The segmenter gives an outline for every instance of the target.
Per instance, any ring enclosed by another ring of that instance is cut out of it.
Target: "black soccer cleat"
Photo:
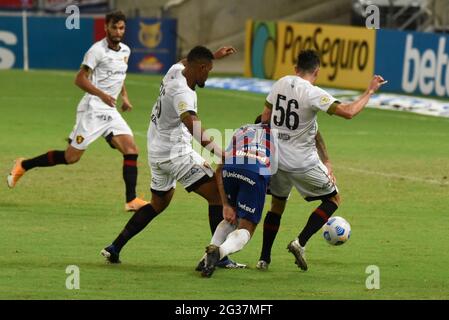
[[[202,271],[201,275],[204,277],[211,277],[211,276],[215,270],[216,263],[220,260],[220,256],[219,247],[212,244],[206,247],[206,254],[205,263],[202,269]]]
[[[201,272],[205,264],[205,258],[204,258],[200,260],[196,268],[195,267],[195,271]]]
[[[101,251],[101,255],[105,257],[108,262],[112,264],[117,264],[121,263],[121,262],[119,258],[119,254],[115,249],[113,245],[111,245],[105,248]]]

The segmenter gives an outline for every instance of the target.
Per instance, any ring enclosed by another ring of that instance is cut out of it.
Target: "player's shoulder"
[[[169,91],[174,95],[182,94],[183,95],[195,95],[194,91],[188,87],[185,77],[182,75],[182,71],[185,67],[181,64],[177,63],[172,66],[168,71],[165,76],[163,80],[164,84]]]
[[[96,42],[89,48],[87,52],[97,54],[95,55],[99,55],[104,54],[107,47],[107,43],[105,39],[103,39],[101,40]]]
[[[125,53],[130,54],[131,52],[131,50],[129,46],[121,42],[120,45],[121,50],[120,48],[120,50]]]

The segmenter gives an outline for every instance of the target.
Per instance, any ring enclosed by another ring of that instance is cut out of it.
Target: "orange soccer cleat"
[[[143,206],[150,203],[142,199],[136,197],[135,199],[125,204],[125,211],[130,212],[136,211],[140,209]]]
[[[18,181],[23,175],[26,171],[22,166],[22,162],[25,158],[19,158],[15,160],[15,163],[10,173],[7,178],[7,183],[9,188],[14,188]]]

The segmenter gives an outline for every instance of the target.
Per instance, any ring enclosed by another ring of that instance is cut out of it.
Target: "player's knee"
[[[66,153],[65,155],[65,159],[68,165],[69,164],[73,164],[79,161],[81,157],[82,156],[78,154],[74,154]]]
[[[136,154],[137,156],[138,152],[138,149],[136,145],[134,144],[128,144],[130,145],[126,145],[123,150],[125,155],[128,154]]]
[[[340,206],[342,201],[340,196],[341,195],[337,194],[336,195],[329,198],[328,200],[331,201],[337,205],[338,208]]]

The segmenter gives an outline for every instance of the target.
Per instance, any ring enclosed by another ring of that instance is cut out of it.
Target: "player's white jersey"
[[[106,38],[95,43],[86,53],[82,62],[82,65],[88,66],[92,71],[90,80],[94,86],[116,99],[121,91],[126,77],[126,73],[128,66],[128,61],[130,54],[130,48],[126,45],[120,42],[118,51],[109,48]],[[97,110],[117,110],[112,108],[103,102],[99,97],[86,93],[82,99],[78,106],[78,111],[85,111],[88,106]]]
[[[316,119],[318,111],[326,111],[337,100],[325,91],[298,76],[285,76],[277,81],[273,86],[266,100],[272,105],[271,128],[278,129],[279,169],[291,172],[304,172],[316,166],[319,162],[319,158],[315,144],[315,137],[318,129],[318,125]]]
[[[185,112],[190,111],[197,112],[197,97],[196,92],[187,85],[187,81],[182,72],[185,67],[179,63],[171,67],[163,79],[160,88],[160,94],[156,102],[153,107],[150,124],[148,132],[148,152],[151,159],[168,160],[192,152],[192,136],[185,125],[181,121],[180,115]]]

